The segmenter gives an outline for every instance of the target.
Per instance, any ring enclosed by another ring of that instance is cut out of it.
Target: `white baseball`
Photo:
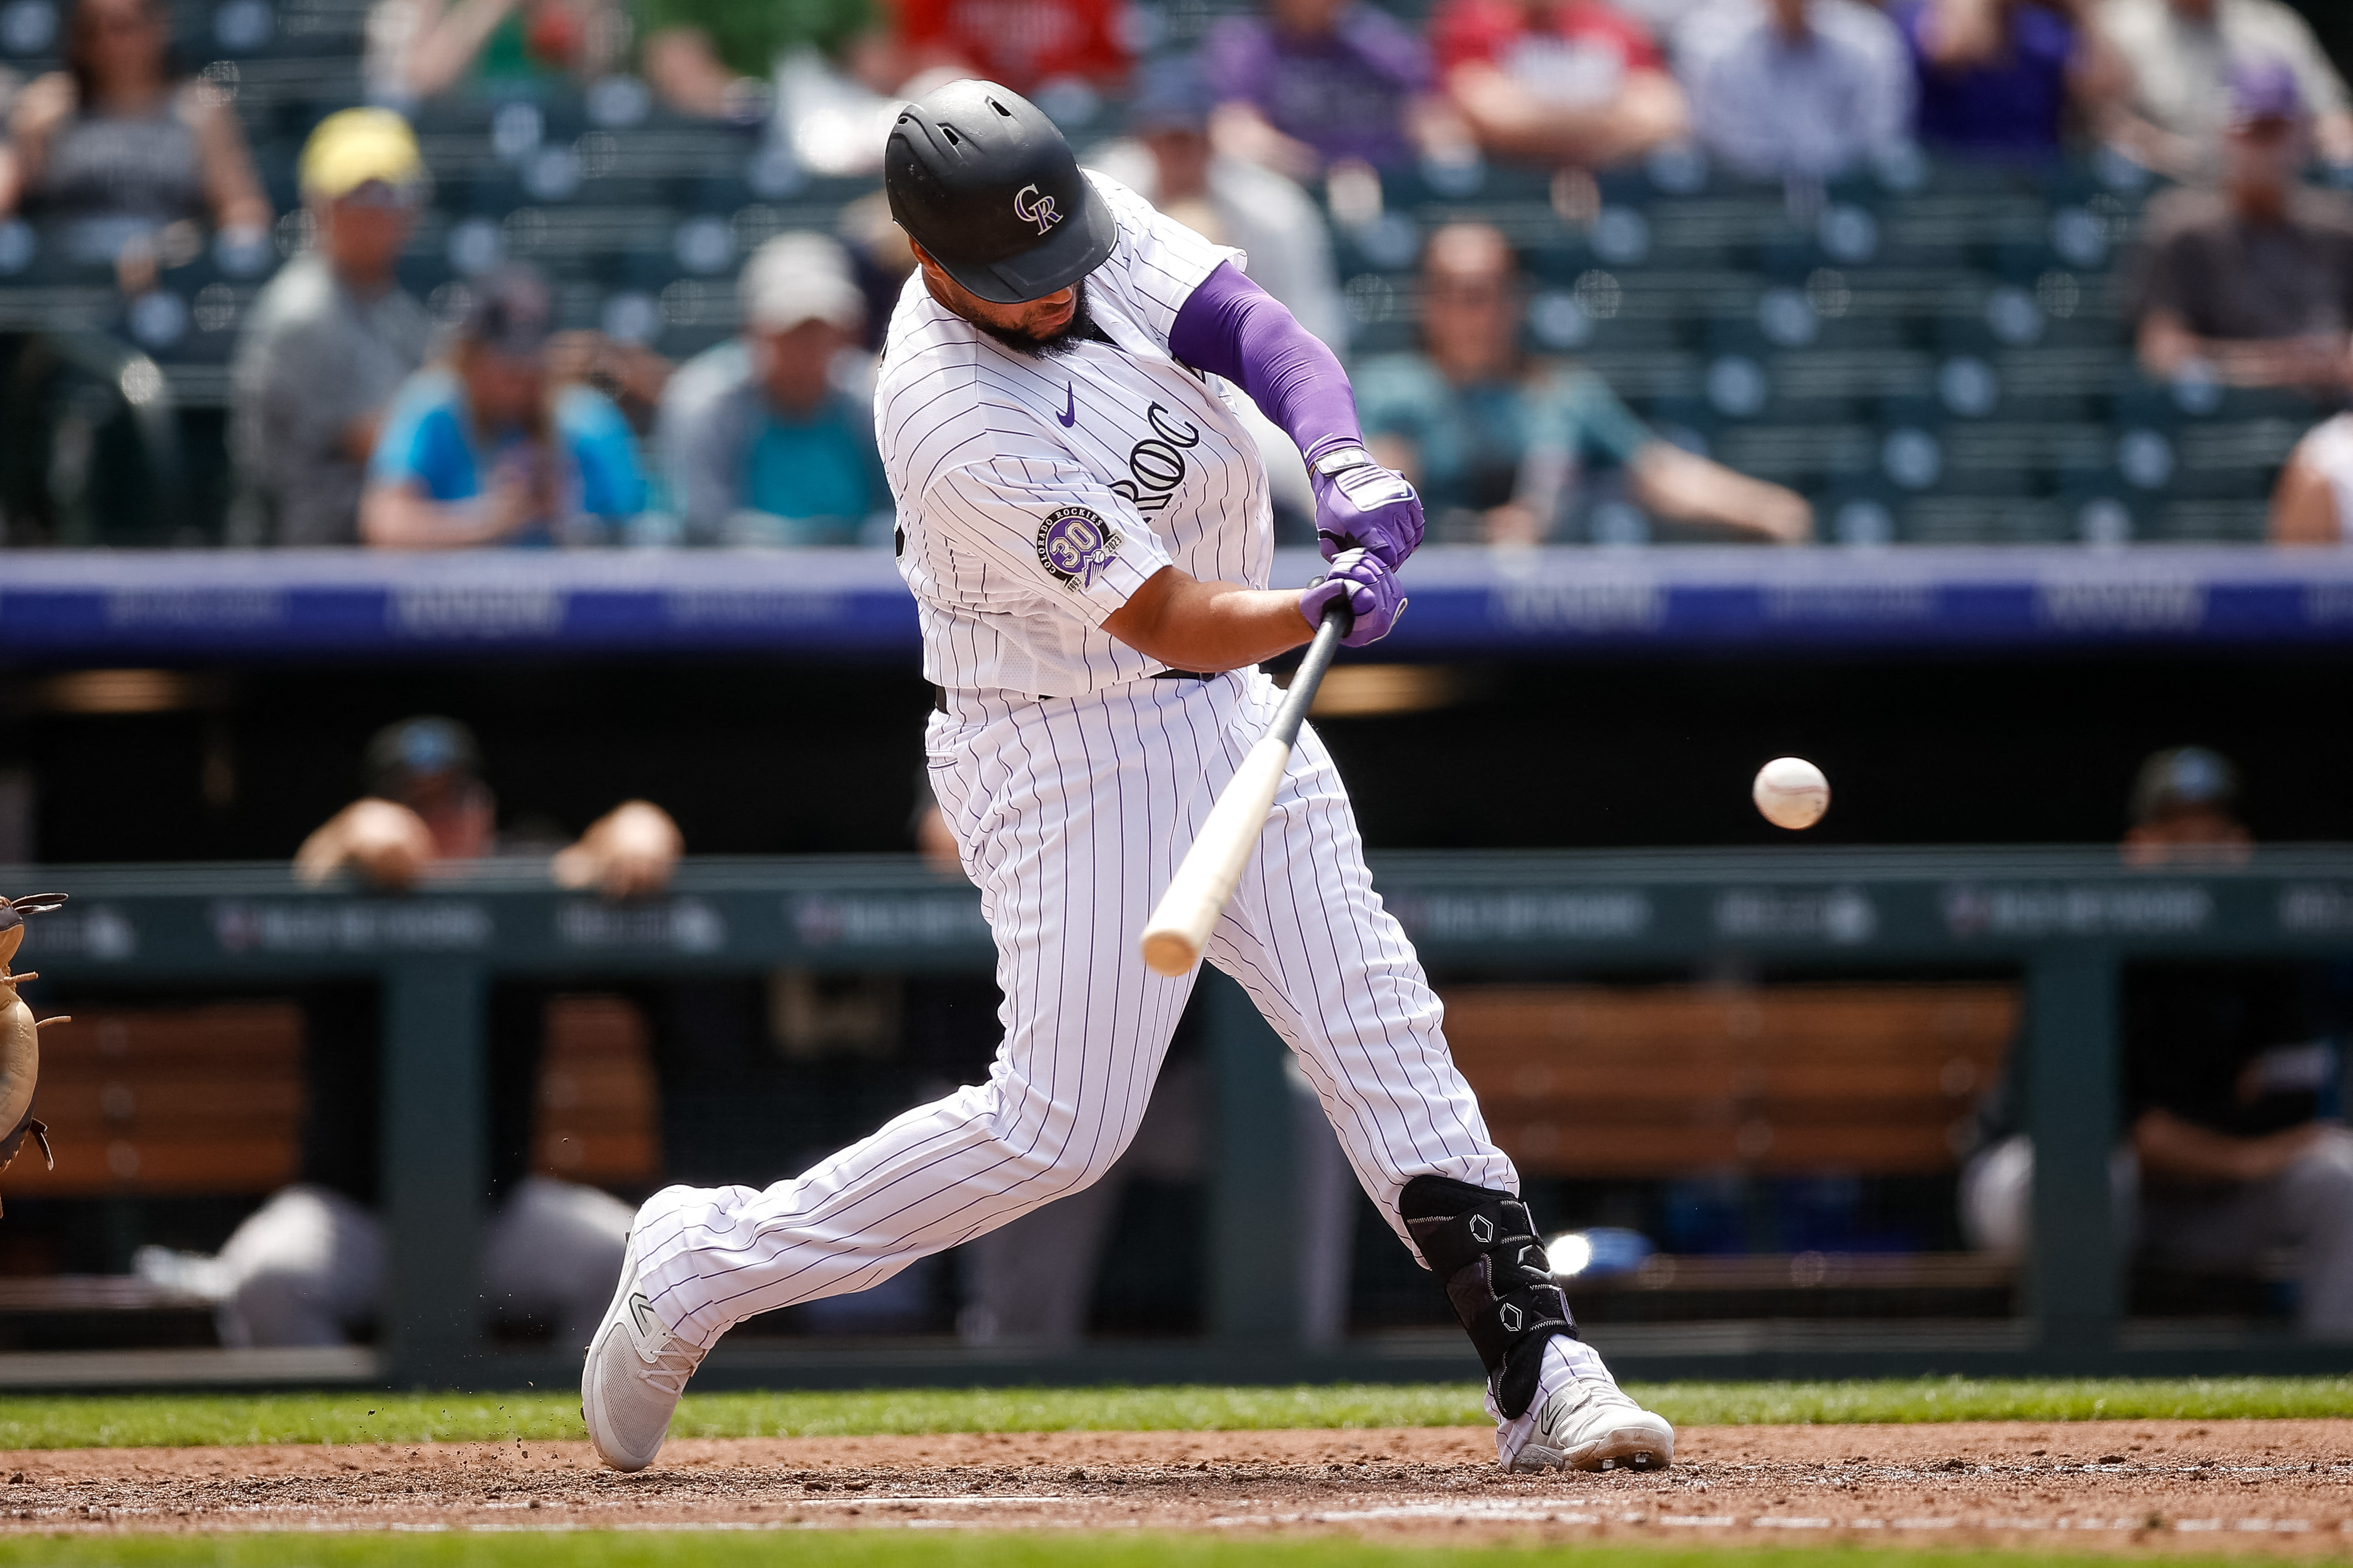
[[[1766,764],[1756,776],[1751,797],[1763,816],[1777,826],[1792,831],[1810,828],[1825,814],[1831,796],[1826,777],[1815,764],[1799,758],[1779,758]]]

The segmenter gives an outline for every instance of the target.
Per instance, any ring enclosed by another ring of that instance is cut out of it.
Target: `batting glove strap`
[[[1435,1176],[1421,1176],[1408,1183],[1400,1197],[1400,1212],[1426,1263],[1445,1280],[1450,1299],[1484,1365],[1499,1408],[1508,1419],[1525,1414],[1537,1392],[1545,1342],[1556,1336],[1578,1337],[1564,1295],[1554,1283],[1547,1257],[1525,1204],[1511,1195]]]
[[[1362,462],[1328,472],[1320,468],[1310,469],[1311,486],[1315,499],[1319,548],[1328,561],[1348,549],[1363,547],[1394,568],[1401,565],[1421,542],[1425,524],[1422,506],[1415,489],[1402,475],[1366,458]]]

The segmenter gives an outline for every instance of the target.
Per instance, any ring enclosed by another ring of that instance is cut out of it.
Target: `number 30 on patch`
[[[1122,541],[1118,532],[1091,509],[1074,505],[1060,508],[1046,518],[1037,536],[1037,554],[1046,569],[1066,586],[1088,588],[1116,556]]]

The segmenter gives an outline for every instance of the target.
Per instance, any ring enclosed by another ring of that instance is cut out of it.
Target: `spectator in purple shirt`
[[[1917,132],[1924,144],[1946,153],[2004,159],[2042,159],[2059,152],[2072,105],[2095,126],[2107,115],[2125,84],[2120,65],[2078,0],[1904,0],[1892,12],[1913,58],[1917,82]]]
[[[1413,158],[1413,122],[1433,78],[1429,53],[1417,35],[1366,0],[1270,0],[1266,17],[1228,17],[1215,27],[1204,47],[1204,74],[1220,96],[1217,135],[1221,149],[1304,180],[1336,160],[1360,160],[1379,167],[1398,167]]]

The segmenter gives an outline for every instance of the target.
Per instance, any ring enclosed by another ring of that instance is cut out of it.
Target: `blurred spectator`
[[[1329,237],[1322,214],[1306,193],[1279,172],[1214,151],[1209,132],[1211,94],[1191,62],[1169,61],[1147,69],[1127,121],[1133,137],[1092,155],[1089,164],[1127,185],[1171,217],[1215,242],[1244,250],[1250,277],[1285,306],[1300,323],[1339,352],[1345,352],[1348,323],[1335,278]]]
[[[2314,112],[2314,140],[2323,158],[2337,165],[2353,164],[2353,120],[2345,82],[2316,41],[2308,24],[2282,0],[2103,0],[2098,21],[2129,70],[2131,120],[2120,140],[2142,162],[2177,177],[2212,181],[2219,175],[2235,67],[2267,58],[2284,62],[2295,72],[2303,101]]]
[[[1201,55],[1205,75],[1219,99],[1217,138],[1220,150],[1279,170],[1297,179],[1313,179],[1329,162],[1354,158],[1385,169],[1403,166],[1412,159],[1411,120],[1433,84],[1429,50],[1414,33],[1368,0],[1270,0],[1266,17],[1229,16],[1216,24]]]
[[[1909,138],[1913,111],[1913,71],[1903,37],[1876,7],[1852,0],[1719,0],[1688,18],[1676,35],[1677,69],[1692,101],[1695,132],[1713,155],[1739,173],[1757,177],[1832,177]]]
[[[1133,61],[1126,36],[1124,0],[897,0],[899,43],[905,52],[901,70],[902,80],[926,71],[983,77],[1032,98],[1065,80],[1107,90],[1125,77]]]
[[[264,256],[273,214],[254,174],[241,129],[227,96],[205,83],[179,79],[171,58],[171,16],[160,0],[77,0],[67,25],[67,69],[42,75],[19,94],[9,116],[9,144],[0,147],[0,216],[20,204],[29,217],[58,227],[73,260],[126,266],[126,287],[144,287],[129,273],[152,270],[155,257],[189,260],[202,249],[201,225],[209,220],[230,247]]]
[[[2290,964],[2197,964],[2169,960],[2127,972],[2122,1012],[2126,1140],[2111,1163],[2119,1228],[2148,1262],[2180,1271],[2254,1274],[2278,1248],[2297,1254],[2299,1330],[2311,1339],[2353,1338],[2353,1133],[2329,1119],[2339,1065],[2310,975]],[[2192,746],[2152,755],[2135,783],[2126,856],[2142,866],[2243,860],[2250,840],[2236,813],[2237,777],[2227,758]],[[1963,1171],[1961,1213],[1974,1245],[2000,1255],[2021,1256],[2029,1237],[2034,1150],[2023,1132],[2026,1065],[2016,1050],[1982,1118],[1989,1142]]]
[[[1696,13],[1708,8],[1715,0],[1615,0],[1619,9],[1643,26],[1653,37],[1664,40],[1675,39],[1686,21]]]
[[[2071,108],[2101,123],[2124,90],[2122,68],[2094,26],[2083,15],[2088,0],[1901,0],[1891,10],[1914,59],[1917,93],[1916,129],[1920,140],[1936,151],[1995,158],[2031,159],[2054,157],[2062,146]]]
[[[1629,499],[1661,520],[1704,524],[1765,540],[1796,543],[1810,536],[1812,516],[1805,500],[1780,487],[1747,478],[1658,439],[1596,376],[1580,369],[1526,361],[1519,346],[1525,300],[1514,257],[1502,233],[1485,226],[1458,225],[1440,229],[1428,243],[1422,270],[1422,353],[1378,357],[1360,367],[1354,379],[1364,428],[1378,460],[1406,472],[1420,491],[1435,537],[1528,545],[1550,538],[1578,499],[1588,465],[1614,473]]]
[[[288,263],[258,296],[247,318],[233,369],[236,401],[232,440],[245,488],[264,513],[253,535],[287,546],[355,544],[363,477],[392,396],[426,359],[432,328],[428,313],[396,281],[395,268],[425,193],[425,174],[414,136],[400,117],[382,109],[352,109],[327,117],[306,143],[299,171],[302,195],[314,233],[311,247]]]
[[[795,231],[765,241],[744,267],[738,288],[745,331],[685,364],[663,394],[655,439],[686,537],[694,544],[835,546],[890,542],[892,505],[876,447],[870,397],[846,386],[845,361],[863,362],[858,345],[866,303],[840,244],[822,235]]]
[[[429,366],[410,378],[396,394],[371,461],[359,515],[362,539],[381,547],[426,548],[501,544],[543,546],[611,542],[644,508],[644,488],[628,425],[609,399],[585,386],[552,384],[546,366],[550,308],[546,285],[533,273],[513,268],[480,281],[447,366]]]
[[[1590,167],[1612,165],[1684,133],[1689,120],[1683,97],[1648,33],[1634,20],[1599,0],[1445,0],[1431,18],[1430,37],[1446,95],[1482,148],[1499,156]]]
[[[614,338],[596,329],[574,329],[552,334],[546,351],[547,374],[552,385],[583,384],[604,395],[620,410],[630,429],[641,437],[650,434],[660,398],[676,367],[671,361],[643,343]]]
[[[471,84],[496,90],[528,88],[565,79],[589,81],[611,70],[626,46],[630,24],[614,0],[376,0],[367,16],[364,72],[372,97],[402,107]]]
[[[306,1004],[306,1122],[301,1179],[274,1194],[233,1233],[215,1260],[142,1248],[140,1270],[159,1282],[195,1288],[217,1300],[223,1341],[240,1346],[332,1345],[353,1339],[375,1317],[383,1289],[385,1245],[377,1216],[373,1127],[379,1116],[374,998],[326,991]],[[595,1188],[529,1172],[536,1067],[546,995],[543,986],[503,994],[493,1002],[491,1191],[493,1207],[481,1254],[481,1288],[498,1319],[551,1323],[558,1345],[576,1344],[589,1333],[607,1299],[631,1218],[630,1206]],[[495,803],[480,773],[480,754],[470,731],[448,719],[419,716],[385,728],[369,742],[365,766],[371,791],[312,833],[296,854],[297,874],[315,884],[346,867],[377,888],[407,889],[431,863],[476,859],[494,852]],[[655,893],[666,886],[681,849],[677,828],[657,806],[633,800],[615,809],[550,863],[555,881],[567,887],[597,886],[615,897]]]
[[[808,51],[871,88],[882,91],[896,86],[897,64],[872,0],[801,0],[784,5],[764,0],[638,0],[636,21],[644,33],[639,52],[647,78],[671,108],[689,114],[739,120],[756,119],[766,104],[771,79],[786,58]]]
[[[2353,537],[2353,413],[2339,414],[2308,432],[2294,450],[2275,485],[2270,508],[2269,536],[2274,544],[2340,544]]]
[[[2147,869],[2171,863],[2241,863],[2246,859],[2253,840],[2236,814],[2240,785],[2237,771],[2229,759],[2204,747],[2183,747],[2150,755],[2137,774],[2128,806],[2131,822],[2123,841],[2123,857],[2128,864]]]
[[[295,868],[301,880],[316,885],[348,867],[375,887],[406,891],[436,862],[464,862],[494,853],[497,848],[496,800],[480,775],[480,748],[467,727],[447,719],[423,716],[389,726],[372,738],[364,762],[372,793],[348,806],[311,834],[296,853]],[[552,879],[567,889],[595,889],[614,899],[645,896],[665,889],[682,852],[682,839],[669,815],[649,801],[631,800],[615,808],[549,860]]]
[[[879,32],[860,36],[839,58],[810,44],[790,49],[778,58],[770,83],[775,144],[787,150],[799,167],[824,177],[879,176],[883,145],[904,98],[896,89],[902,80],[916,88],[963,73],[953,69],[909,81],[905,52],[895,40]]]
[[[868,302],[865,346],[879,353],[888,327],[888,322],[907,278],[916,270],[916,260],[904,230],[891,217],[886,193],[877,189],[845,205],[837,218],[836,232],[851,252],[859,281]]]
[[[2353,203],[2340,193],[2308,187],[2300,181],[2307,147],[2306,119],[2295,74],[2279,61],[2241,67],[2234,79],[2221,190],[2176,188],[2152,203],[2145,217],[2146,253],[2136,307],[2138,353],[2143,368],[2157,376],[2210,376],[2230,384],[2341,389],[2347,380],[2348,333],[2353,333]]]

